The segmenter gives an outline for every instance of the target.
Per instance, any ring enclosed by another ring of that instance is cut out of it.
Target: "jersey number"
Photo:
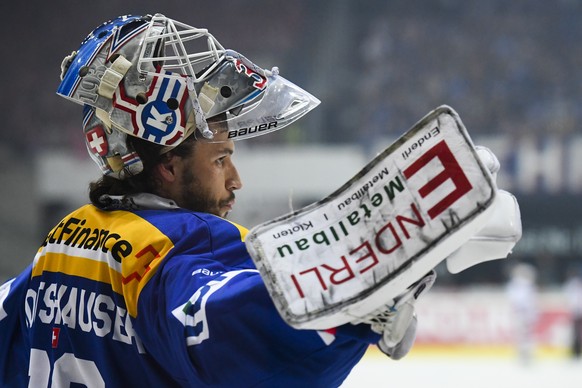
[[[29,387],[70,387],[71,383],[81,384],[89,388],[105,388],[105,383],[95,363],[92,361],[76,358],[72,353],[66,353],[56,360],[51,368],[49,357],[47,352],[39,349],[31,349],[29,368]],[[49,379],[51,384],[49,386]]]

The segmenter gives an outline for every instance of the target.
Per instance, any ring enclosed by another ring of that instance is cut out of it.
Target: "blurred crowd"
[[[416,7],[417,2],[408,2],[400,11],[394,9],[391,2],[387,4],[384,11],[367,21],[367,32],[360,48],[360,63],[363,85],[358,91],[360,118],[363,127],[374,137],[390,128],[397,131],[403,131],[412,125],[411,118],[422,116],[424,110],[444,104],[452,105],[460,114],[471,133],[503,132],[518,136],[529,133],[541,134],[548,133],[571,134],[577,131],[582,114],[582,51],[577,49],[582,33],[582,25],[578,22],[582,13],[582,1],[531,2],[523,1],[495,1],[477,2],[437,1],[424,7]]]
[[[16,31],[17,21],[26,20],[26,28],[18,28],[18,36],[4,41],[6,52],[17,53],[19,61],[3,73],[2,113],[4,125],[0,131],[0,142],[24,149],[52,146],[81,146],[74,108],[54,96],[61,58],[76,47],[86,32],[101,21],[120,13],[158,10],[183,21],[208,28],[224,45],[238,50],[263,67],[279,66],[282,74],[319,96],[324,103],[303,124],[309,131],[263,140],[281,142],[360,143],[367,147],[379,136],[396,135],[407,129],[431,109],[446,103],[457,110],[472,133],[504,132],[519,135],[526,133],[574,133],[582,115],[582,51],[578,48],[582,35],[582,0],[535,1],[517,0],[464,1],[460,0],[389,1],[377,0],[340,0],[277,2],[266,1],[230,2],[219,0],[211,5],[189,3],[193,12],[185,12],[184,4],[128,1],[124,6],[94,4],[72,5],[60,0],[31,10],[19,4],[11,4],[14,24],[1,27]]]

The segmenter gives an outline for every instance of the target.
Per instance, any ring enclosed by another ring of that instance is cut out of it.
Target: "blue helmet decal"
[[[78,98],[87,103],[96,102],[96,91],[101,77],[106,68],[105,63],[111,54],[147,26],[147,20],[140,16],[121,16],[98,27],[89,34],[82,42],[62,76],[62,81],[58,88],[57,93],[65,97],[73,98],[78,89],[80,83],[83,82],[83,87]],[[111,45],[107,51],[102,48],[111,41]]]

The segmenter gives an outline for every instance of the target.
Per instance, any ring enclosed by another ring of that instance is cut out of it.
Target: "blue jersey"
[[[371,331],[368,325],[345,325],[325,332],[293,329],[281,319],[244,245],[246,229],[216,216],[179,209],[167,210],[102,210],[88,204],[64,218],[49,234],[29,267],[17,277],[0,287],[0,387],[66,387],[82,385],[89,387],[172,387],[177,386],[258,387],[303,385],[329,387],[340,385],[371,344],[379,341],[379,335]]]

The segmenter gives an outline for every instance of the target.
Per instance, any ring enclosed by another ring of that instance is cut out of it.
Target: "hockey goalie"
[[[88,202],[63,217],[48,233],[23,272],[0,286],[0,386],[14,387],[331,387],[340,385],[369,348],[376,343],[392,360],[404,357],[414,342],[416,328],[415,301],[435,283],[435,267],[445,260],[450,271],[458,272],[484,261],[506,257],[521,235],[519,209],[514,197],[496,187],[497,158],[488,150],[474,146],[458,115],[446,105],[430,113],[329,197],[300,210],[249,230],[226,219],[243,184],[232,157],[236,142],[285,128],[319,105],[319,100],[280,74],[278,68],[263,69],[238,52],[224,48],[209,31],[161,15],[123,15],[97,26],[62,62],[58,95],[79,106],[81,135],[101,175],[88,185]]]

